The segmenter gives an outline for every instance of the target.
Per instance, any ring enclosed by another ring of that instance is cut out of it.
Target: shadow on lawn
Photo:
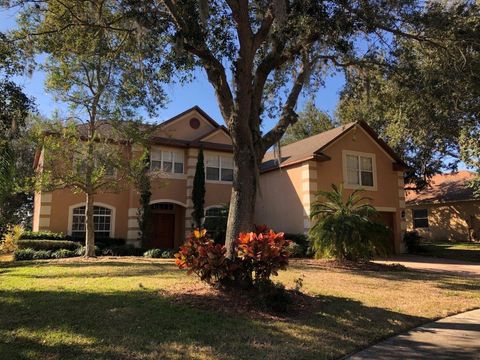
[[[360,268],[345,268],[328,266],[321,262],[316,263],[311,261],[307,263],[298,262],[292,264],[290,268],[303,272],[327,270],[337,272],[351,273],[351,274],[381,279],[385,280],[402,282],[406,281],[411,282],[427,282],[436,283],[438,288],[454,291],[473,291],[480,290],[480,276],[463,276],[460,274],[454,274],[447,272],[423,270],[418,270],[405,268],[401,269],[390,265],[382,265],[376,270],[367,270]]]
[[[110,294],[57,291],[0,291],[0,353],[6,359],[124,359],[193,358],[202,355],[206,357],[221,359],[278,359],[325,359],[338,357],[394,333],[424,322],[424,318],[410,316],[379,308],[363,306],[360,302],[331,296],[316,298],[320,305],[308,316],[279,321],[256,320],[238,315],[226,314],[219,311],[194,308],[182,305],[174,305],[170,298],[151,291],[118,292]]]
[[[54,262],[46,260],[44,261],[31,261],[11,262],[4,265],[0,266],[0,274],[16,277],[42,279],[53,278],[102,278],[108,276],[135,277],[138,276],[157,276],[161,273],[163,278],[172,277],[178,277],[178,269],[173,262],[140,262],[112,261],[104,260],[88,262],[71,261],[67,262]],[[14,269],[28,266],[33,266],[41,269],[42,268],[58,267],[65,268],[65,272],[61,274],[57,273],[51,274],[43,272],[38,274],[19,274],[14,272]],[[101,268],[106,267],[108,271],[97,271],[97,267]],[[71,269],[79,269],[79,271],[68,271]]]

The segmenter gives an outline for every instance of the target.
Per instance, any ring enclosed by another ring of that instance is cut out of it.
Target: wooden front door
[[[153,213],[152,216],[152,235],[150,241],[150,246],[153,248],[171,249],[174,248],[175,226],[175,215],[166,213]]]

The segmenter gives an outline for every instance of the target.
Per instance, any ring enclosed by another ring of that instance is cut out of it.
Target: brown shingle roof
[[[407,191],[406,196],[406,200],[408,204],[436,203],[471,200],[475,199],[474,192],[472,188],[468,186],[468,181],[475,177],[475,173],[468,171],[458,171],[460,172],[448,174],[439,174],[432,177],[429,186],[420,192],[411,191]]]
[[[323,160],[328,160],[329,156],[322,154],[322,150],[356,125],[361,126],[401,167],[407,167],[399,157],[383,140],[379,139],[375,132],[364,121],[349,123],[321,133],[281,147],[281,162],[280,167],[283,167],[312,159]],[[278,168],[278,161],[274,152],[272,151],[265,154],[261,167],[261,171],[264,172]]]

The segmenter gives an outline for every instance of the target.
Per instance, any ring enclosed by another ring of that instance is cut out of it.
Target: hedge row
[[[18,249],[31,249],[36,251],[41,250],[46,250],[55,251],[60,249],[64,249],[74,251],[80,247],[80,244],[76,242],[64,240],[46,240],[42,239],[38,240],[18,240]]]
[[[19,249],[14,252],[14,260],[19,261],[29,260],[52,259],[67,258],[71,257],[80,256],[74,251],[64,249],[60,249],[56,251],[46,250],[36,250],[29,248],[24,249]]]
[[[30,231],[25,231],[20,238],[22,240],[32,239],[43,240],[67,240],[68,238],[69,237],[62,233],[56,233],[49,231],[36,231],[38,232]]]
[[[18,261],[27,260],[52,259],[65,258],[79,256],[83,256],[85,253],[85,247],[79,245],[75,250],[63,249],[51,250],[41,249],[37,246],[37,248],[20,248],[14,252],[14,260]],[[175,251],[171,250],[153,249],[147,250],[139,248],[135,248],[132,246],[123,246],[101,249],[95,246],[95,254],[98,256],[143,256],[149,258],[172,258]],[[45,242],[43,239],[41,242]]]

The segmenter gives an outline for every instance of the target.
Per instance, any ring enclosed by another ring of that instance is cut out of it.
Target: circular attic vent
[[[196,129],[198,129],[200,126],[200,122],[197,118],[194,118],[190,119],[189,123],[191,127],[191,128]]]

